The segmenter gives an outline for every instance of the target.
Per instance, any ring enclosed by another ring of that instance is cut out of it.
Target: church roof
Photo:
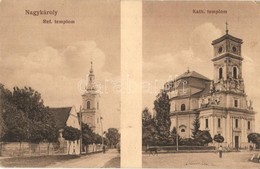
[[[199,97],[210,94],[210,83],[205,83],[205,88],[203,90],[196,93],[191,96],[195,97]]]
[[[188,71],[186,72],[181,75],[177,77],[177,80],[185,78],[187,78],[191,77],[205,80],[209,81],[211,80],[206,77],[202,75],[195,71]]]
[[[53,116],[54,117],[57,128],[60,129],[64,128],[66,125],[66,123],[70,114],[72,107],[62,107],[58,108],[49,108],[49,111]]]
[[[242,43],[241,44],[243,43],[242,39],[238,38],[235,37],[227,33],[226,34],[219,38],[213,41],[212,40],[212,45],[214,45],[226,39],[229,39],[238,43]]]

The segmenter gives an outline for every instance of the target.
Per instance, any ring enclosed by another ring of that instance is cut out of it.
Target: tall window
[[[221,120],[222,119],[218,118],[218,128],[221,128]]]
[[[238,100],[236,98],[234,101],[234,107],[238,107]]]
[[[185,104],[182,104],[181,107],[181,111],[185,111],[186,107]]]
[[[99,102],[97,102],[97,109],[99,109]]]
[[[90,101],[87,101],[87,109],[90,109]]]
[[[209,128],[208,125],[209,127],[208,123],[208,119],[205,119],[205,128]]]
[[[235,119],[235,127],[238,128],[238,119]]]
[[[219,79],[222,79],[223,77],[223,68],[221,66],[219,69]]]
[[[248,130],[252,129],[251,128],[251,125],[249,120],[248,122]]]
[[[238,72],[237,67],[233,67],[233,78],[237,79],[238,77]]]

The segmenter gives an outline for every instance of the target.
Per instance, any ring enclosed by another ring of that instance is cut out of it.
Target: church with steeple
[[[187,71],[172,81],[165,83],[164,88],[170,97],[171,107],[171,116],[172,128],[176,127],[179,135],[183,138],[189,138],[192,136],[193,122],[197,114],[200,119],[200,130],[208,130],[213,139],[214,135],[221,134],[224,138],[223,146],[233,148],[247,148],[249,145],[247,135],[255,131],[255,116],[256,112],[253,110],[252,101],[247,99],[242,70],[243,56],[241,51],[243,40],[234,36],[230,35],[226,24],[226,33],[218,39],[212,41],[212,43],[214,54],[212,59],[211,59],[214,71],[213,80],[210,79],[194,71]]]
[[[91,66],[88,77],[88,84],[86,85],[84,94],[82,96],[82,107],[81,111],[82,115],[82,122],[89,125],[96,134],[102,135],[102,121],[101,123],[102,118],[100,112],[100,94],[98,91],[97,86],[95,82],[95,76],[93,68],[93,64],[91,60]]]

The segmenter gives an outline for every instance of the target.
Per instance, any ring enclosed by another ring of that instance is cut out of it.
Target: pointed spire
[[[91,64],[90,73],[93,73],[93,63],[91,59]]]
[[[88,83],[86,87],[86,90],[89,91],[96,90],[95,80],[95,76],[93,70],[93,63],[91,59],[91,65],[90,72],[88,76]]]
[[[226,34],[228,34],[228,22],[226,21],[225,25],[226,23]]]

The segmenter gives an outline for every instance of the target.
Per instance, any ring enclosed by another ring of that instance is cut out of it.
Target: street
[[[48,166],[46,167],[55,168],[60,168],[64,167],[69,168],[83,168],[81,167],[88,168],[100,168],[105,166],[107,162],[108,162],[113,159],[120,156],[116,149],[109,149],[105,154],[101,153],[89,155],[82,156],[81,158],[77,159],[70,160],[61,162],[57,162],[56,164]],[[120,166],[120,164],[116,165],[119,166]]]
[[[249,160],[252,156],[252,154],[257,153],[257,154],[260,152],[235,152],[223,153],[223,157],[219,159],[218,153],[214,152],[210,152],[208,153],[174,153],[160,154],[154,156],[147,154],[143,154],[143,168],[198,168],[251,168],[255,168],[259,169],[260,167],[260,163],[254,163],[249,161]]]

